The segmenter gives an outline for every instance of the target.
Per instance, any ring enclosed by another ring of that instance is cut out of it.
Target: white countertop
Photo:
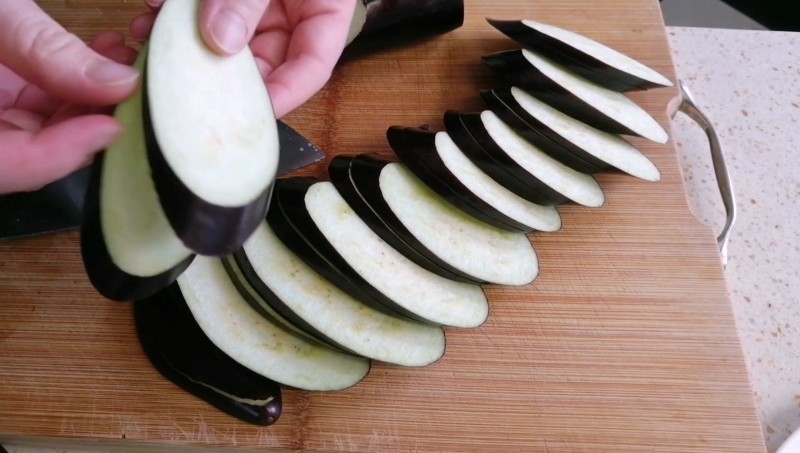
[[[701,109],[712,120],[725,153],[739,212],[729,245],[726,274],[768,450],[774,452],[789,434],[800,427],[800,247],[800,33],[669,27],[668,32],[679,77],[687,84]],[[686,117],[679,113],[673,125],[673,136],[680,155],[691,206],[699,218],[718,231],[724,223],[725,214],[712,169],[708,145],[704,133]]]
[[[692,91],[700,107],[714,124],[726,155],[740,214],[729,246],[729,259],[726,273],[769,452],[775,451],[788,435],[800,426],[800,254],[800,99],[800,34],[755,31],[679,28],[670,27],[668,31],[679,75]],[[723,224],[724,213],[714,178],[704,133],[680,113],[674,123],[673,138],[678,148],[691,204],[700,219],[717,229]],[[44,450],[6,447],[13,453]]]

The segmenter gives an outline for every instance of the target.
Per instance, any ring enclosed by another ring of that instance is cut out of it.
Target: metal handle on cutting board
[[[737,216],[737,212],[731,180],[728,171],[723,151],[717,134],[710,120],[698,107],[691,93],[682,81],[679,81],[680,93],[681,98],[679,107],[672,114],[672,118],[679,111],[684,113],[704,130],[709,142],[712,161],[718,187],[726,212],[726,221],[717,239],[724,267],[727,263],[727,249],[730,233]]]

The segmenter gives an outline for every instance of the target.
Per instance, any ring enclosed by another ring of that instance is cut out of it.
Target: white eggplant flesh
[[[307,341],[268,321],[257,313],[239,293],[229,278],[220,259],[198,257],[178,279],[179,287],[192,314],[203,331],[215,345],[237,362],[257,373],[282,384],[304,390],[330,391],[343,389],[353,386],[368,374],[370,367],[370,360],[339,352]]]
[[[124,126],[124,133],[105,150],[103,157],[103,164],[100,182],[100,218],[104,239],[109,256],[117,267],[128,274],[139,277],[151,277],[162,273],[176,266],[192,254],[183,244],[172,229],[160,204],[150,173],[145,142],[142,115],[142,91],[141,86],[129,100],[118,105],[114,113],[115,119]],[[134,67],[142,71],[148,50],[144,47]]]
[[[413,236],[438,257],[450,265],[478,280],[490,283],[519,286],[532,282],[538,274],[538,260],[530,241],[525,234],[506,231],[487,224],[461,211],[433,191],[402,164],[390,163],[382,168],[379,181],[382,195],[392,211]]]
[[[526,60],[544,75],[575,96],[598,111],[639,135],[654,142],[662,144],[668,142],[668,135],[665,129],[650,115],[632,100],[621,93],[605,88],[576,75],[562,66],[555,63],[524,48],[522,53]]]
[[[456,282],[437,275],[417,265],[382,240],[349,206],[329,181],[314,183],[305,195],[305,205],[316,226],[339,254],[360,276],[376,289],[405,309],[435,324],[454,327],[478,327],[488,318],[488,302],[480,286],[467,283]]]
[[[533,117],[562,137],[598,159],[626,173],[644,180],[655,182],[660,180],[660,173],[656,166],[639,150],[620,136],[596,129],[563,113],[543,102],[519,88],[513,86],[510,91],[520,107]]]
[[[437,361],[445,352],[445,338],[442,328],[385,314],[366,305],[346,294],[308,266],[280,241],[265,222],[256,231],[244,244],[244,253],[259,279],[293,312],[321,334],[343,348],[363,357],[404,366],[424,366]]]
[[[268,92],[249,46],[234,55],[222,56],[212,51],[201,38],[198,23],[201,0],[169,0],[160,10],[149,40],[150,46],[146,75],[146,85],[151,123],[160,151],[171,170],[192,194],[212,205],[230,208],[246,206],[259,198],[273,182],[278,166],[279,145],[276,121]]]
[[[546,232],[551,232],[559,230],[562,224],[560,215],[554,206],[544,206],[533,203],[515,194],[493,179],[474,164],[458,147],[446,132],[439,132],[436,136],[436,149],[439,156],[447,168],[453,175],[458,180],[475,195],[505,215],[535,230]]]
[[[590,175],[579,172],[557,161],[527,141],[501,120],[492,111],[483,111],[480,115],[483,125],[492,140],[513,160],[520,166],[547,186],[577,203],[589,207],[599,207],[603,205],[605,198],[601,188],[595,179]]]

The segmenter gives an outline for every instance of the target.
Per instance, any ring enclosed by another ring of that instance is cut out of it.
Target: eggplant
[[[390,225],[392,229],[421,253],[453,271],[479,282],[518,286],[532,282],[538,274],[538,260],[529,239],[523,233],[505,231],[480,221],[464,213],[449,203],[426,185],[403,164],[360,156],[352,162],[351,175],[354,183],[369,205]]]
[[[311,268],[343,291],[372,308],[392,316],[423,322],[428,321],[396,304],[373,287],[357,273],[341,256],[314,224],[304,207],[303,197],[309,187],[320,180],[312,178],[293,177],[278,180],[269,211],[267,215],[267,223],[279,238],[286,245]]]
[[[553,158],[575,170],[584,173],[592,174],[608,170],[610,166],[567,141],[522,109],[519,106],[507,90],[483,90],[480,94],[488,108],[494,113],[505,123],[532,144],[546,153]]]
[[[188,248],[201,255],[226,256],[237,249],[264,219],[277,169],[279,152],[278,129],[269,94],[249,48],[223,59],[210,51],[204,43],[197,28],[199,0],[172,0],[165,3],[156,20],[149,41],[149,53],[144,77],[145,95],[144,121],[148,156],[157,193],[172,228]]]
[[[364,289],[385,306],[397,307],[403,314],[431,324],[455,327],[477,327],[485,321],[488,315],[488,302],[480,286],[450,280],[426,270],[404,256],[381,239],[349,206],[330,182],[322,181],[302,187],[279,184],[276,188],[279,206],[290,216],[294,217],[293,226],[306,234],[309,239],[316,238],[314,244],[329,250],[326,258],[347,264],[347,277]]]
[[[146,355],[156,370],[163,376],[181,388],[231,416],[252,424],[266,426],[275,423],[281,415],[282,406],[281,389],[279,384],[255,373],[234,361],[212,343],[194,320],[177,284],[174,283],[151,297],[133,302],[133,311],[136,330],[139,341]]]
[[[490,24],[503,33],[520,44],[561,65],[578,75],[611,90],[622,92],[632,90],[643,90],[652,88],[673,86],[671,81],[653,69],[622,53],[588,37],[559,27],[530,20],[502,20],[486,19]]]
[[[513,168],[521,174],[527,172],[529,184],[551,199],[560,202],[567,200],[589,207],[601,207],[604,203],[604,195],[597,181],[590,175],[579,172],[557,161],[527,141],[501,120],[492,112],[488,110],[477,114],[462,114],[462,120],[467,127],[474,131],[475,136],[482,146],[494,155],[503,156],[503,160],[510,162]]]
[[[340,352],[308,341],[289,332],[259,315],[240,294],[228,276],[220,259],[199,256],[177,280],[181,292],[194,318],[207,337],[221,350],[235,361],[260,375],[284,385],[304,390],[325,391],[341,390],[355,385],[368,374],[370,367],[369,360]]]
[[[114,116],[124,127],[124,133],[102,153],[96,156],[90,169],[89,180],[85,194],[80,240],[82,258],[87,275],[94,288],[104,297],[118,301],[128,301],[146,298],[171,284],[192,262],[194,254],[186,248],[172,230],[160,204],[149,172],[142,120],[142,89],[137,89],[133,96],[116,107]],[[137,60],[136,67],[142,69],[149,49],[144,47]]]
[[[522,198],[507,189],[481,170],[462,152],[446,132],[431,132],[418,129],[393,127],[387,134],[391,146],[407,157],[402,161],[413,171],[412,165],[407,162],[425,162],[439,180],[445,181],[469,203],[478,209],[509,225],[516,227],[513,231],[529,232],[534,231],[558,231],[561,227],[561,218],[555,207],[537,205]],[[430,184],[429,179],[415,171],[417,177],[455,206],[461,206],[451,201],[453,192],[442,194],[436,186]]]
[[[341,349],[371,359],[404,366],[418,367],[428,365],[442,357],[445,349],[445,338],[442,328],[388,315],[368,307],[339,289],[305,263],[286,246],[264,222],[245,243],[243,249],[235,254],[235,260],[245,278],[260,295],[278,311],[312,336]]]
[[[482,58],[485,64],[512,84],[524,89],[541,100],[578,120],[610,133],[639,136],[660,144],[668,142],[668,134],[656,120],[633,101],[621,93],[610,90],[576,75],[558,64],[527,49],[518,49],[486,55]]]
[[[339,62],[345,62],[362,56],[391,48],[410,45],[455,30],[463,25],[464,17],[464,0],[357,0],[353,18],[346,45]]]
[[[415,240],[409,234],[405,236],[395,231],[376,209],[369,204],[356,186],[351,174],[351,164],[359,157],[340,155],[333,158],[329,165],[328,171],[330,179],[341,196],[360,218],[385,242],[418,265],[432,272],[452,280],[468,283],[479,283],[470,278],[451,271],[446,263],[442,263],[435,257],[427,256],[411,243]]]
[[[447,133],[462,152],[480,169],[497,182],[518,196],[532,203],[547,206],[554,205],[564,201],[564,197],[551,198],[544,195],[536,189],[531,187],[528,182],[529,174],[523,171],[502,153],[494,154],[485,149],[477,140],[470,129],[464,124],[461,113],[453,111],[447,111],[444,115],[444,125]]]
[[[634,146],[619,136],[596,129],[565,114],[544,103],[517,87],[510,89],[485,91],[481,93],[493,112],[521,135],[528,138],[531,132],[548,137],[554,145],[576,156],[599,166],[604,170],[616,169],[644,180],[655,182],[660,180],[660,172],[650,160]],[[561,160],[552,152],[553,147],[545,148],[539,147],[556,159]],[[511,116],[511,111],[518,120],[514,122],[505,121],[505,117]]]

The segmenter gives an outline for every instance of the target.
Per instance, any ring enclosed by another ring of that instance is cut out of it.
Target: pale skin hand
[[[207,44],[220,54],[238,53],[248,42],[268,87],[276,115],[281,117],[303,104],[321,89],[328,80],[343,50],[357,0],[205,0],[202,6],[200,21],[200,30]],[[135,39],[144,40],[149,35],[157,9],[163,4],[165,0],[145,0],[153,11],[136,18],[131,25],[131,34]]]
[[[94,153],[114,140],[121,131],[120,125],[109,116],[95,113],[97,107],[116,104],[130,96],[137,86],[138,74],[129,65],[135,57],[135,50],[125,47],[122,35],[112,33],[101,35],[88,47],[77,37],[68,33],[37,7],[33,0],[0,1],[0,193],[33,190],[86,165]]]

